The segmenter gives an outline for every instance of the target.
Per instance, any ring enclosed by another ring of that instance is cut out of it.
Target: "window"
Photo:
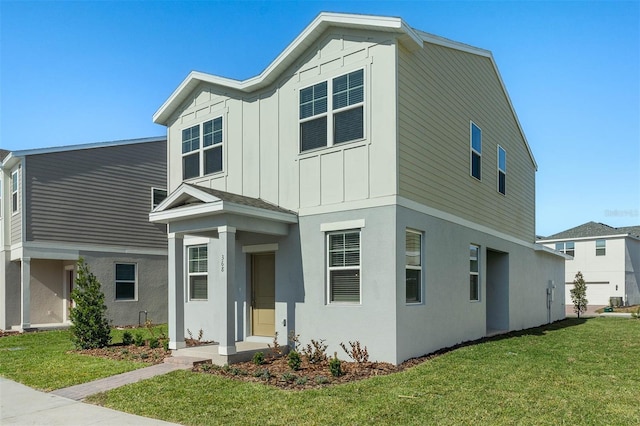
[[[506,195],[506,151],[502,147],[498,145],[498,186],[498,190],[501,194]]]
[[[481,130],[475,123],[471,122],[470,140],[471,170],[471,176],[475,177],[476,179],[481,180],[481,166],[482,138],[482,134]]]
[[[330,303],[360,303],[360,231],[350,231],[331,233],[327,236],[328,253],[329,299]]]
[[[556,243],[556,250],[568,255],[576,257],[575,256],[575,243],[573,242],[559,242],[561,243]]]
[[[132,263],[117,263],[115,266],[116,270],[115,277],[115,301],[136,300],[136,264]]]
[[[3,192],[2,182],[1,173],[0,176],[0,216],[1,218],[3,213],[2,198],[2,190]]]
[[[18,192],[19,184],[19,175],[17,170],[12,173],[12,212],[14,213],[18,212],[19,208]]]
[[[480,247],[475,245],[470,245],[470,301],[480,301],[480,278],[479,259]]]
[[[192,246],[188,247],[188,271],[189,293],[189,298],[192,300],[208,300],[208,273],[207,245],[202,245],[200,246]]]
[[[152,204],[151,208],[152,210],[156,208],[167,196],[167,191],[164,189],[156,188],[152,188]]]
[[[300,90],[299,109],[300,131],[300,152],[360,139],[364,138],[364,70],[362,69],[335,78]],[[329,91],[333,96],[328,96]],[[327,125],[331,121],[331,126]]]
[[[596,240],[596,256],[605,256],[606,254],[606,240],[602,239],[598,239],[600,240]]]
[[[182,145],[183,179],[187,179],[218,172],[223,170],[223,153],[222,149],[223,135],[223,127],[222,116],[211,120],[182,130]],[[202,134],[202,144],[200,143]]]
[[[406,230],[406,246],[405,250],[406,262],[406,303],[419,303],[423,300],[421,299],[422,277],[422,234],[416,231]]]

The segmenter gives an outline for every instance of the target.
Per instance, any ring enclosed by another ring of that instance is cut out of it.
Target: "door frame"
[[[254,331],[254,294],[255,296],[254,287],[254,274],[255,270],[254,265],[254,256],[260,256],[269,255],[273,256],[274,282],[273,291],[274,289],[274,302],[273,306],[274,314],[274,336],[276,327],[275,320],[275,304],[276,282],[276,251],[257,251],[248,253],[249,257],[250,272],[249,279],[250,288],[249,289],[249,307],[250,305],[249,314],[249,335],[261,338],[273,338],[270,336],[256,335]]]

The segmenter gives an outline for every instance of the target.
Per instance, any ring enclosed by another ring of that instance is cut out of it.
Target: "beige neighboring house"
[[[114,325],[137,324],[147,317],[155,322],[165,322],[167,318],[167,255],[166,226],[148,223],[149,211],[166,196],[166,137],[150,138],[16,151],[0,151],[0,329],[25,329],[68,325],[77,259],[82,256],[103,286],[108,317]]]
[[[566,262],[565,270],[566,296],[567,304],[571,304],[570,291],[573,287],[573,282],[578,271],[582,272],[587,288],[587,300],[589,305],[633,305],[640,304],[640,225],[616,228],[605,224],[591,221],[573,228],[542,238],[538,242],[563,253],[571,257]]]
[[[325,339],[329,353],[342,353],[339,343],[358,340],[368,348],[371,359],[396,363],[465,341],[534,326],[564,318],[564,293],[555,291],[556,284],[564,282],[564,256],[535,242],[535,161],[490,52],[420,31],[396,17],[322,13],[259,75],[242,81],[192,71],[155,113],[154,122],[168,127],[168,198],[150,214],[150,221],[168,225],[169,255],[169,347],[183,348],[185,332],[203,330],[205,339],[219,341],[218,354],[228,356],[237,352],[236,342],[271,342],[276,334],[283,346],[292,330],[304,340]]]

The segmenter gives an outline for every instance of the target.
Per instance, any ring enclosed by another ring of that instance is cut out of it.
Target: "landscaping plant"
[[[83,258],[79,258],[77,265],[77,276],[71,297],[76,305],[71,309],[70,314],[72,325],[70,328],[72,342],[77,349],[92,349],[105,347],[111,342],[111,337],[109,323],[106,317],[106,306],[104,302],[105,298],[104,294],[101,290],[101,284],[91,272]]]
[[[580,314],[585,312],[587,308],[588,301],[586,298],[586,284],[583,277],[582,273],[578,271],[575,276],[574,283],[573,281],[574,287],[570,291],[571,300],[574,306],[574,311],[580,319]]]

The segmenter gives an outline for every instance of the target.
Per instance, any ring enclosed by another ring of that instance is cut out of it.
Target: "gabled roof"
[[[232,213],[247,216],[258,217],[288,223],[297,223],[297,214],[260,199],[234,194],[228,192],[207,188],[186,183],[183,183],[150,213],[150,222],[166,223],[188,217],[197,217],[215,214]]]
[[[617,228],[601,223],[591,221],[570,229],[542,238],[542,240],[553,240],[574,239],[594,237],[598,237],[620,235],[630,235],[636,237],[640,237],[640,226],[621,227]]]
[[[5,150],[1,149],[0,150],[0,162],[7,156],[10,154],[10,151]]]
[[[425,42],[439,45],[485,57],[490,59],[524,141],[532,163],[537,171],[536,162],[491,52],[483,49],[457,42],[412,28],[402,18],[380,16],[323,12],[318,15],[280,54],[280,55],[257,76],[241,81],[196,71],[192,71],[156,112],[153,116],[153,121],[158,124],[167,125],[174,111],[186,101],[199,84],[204,83],[212,84],[248,93],[264,88],[277,80],[285,69],[292,65],[323,33],[329,27],[349,28],[396,34],[400,42],[410,50],[422,48]]]

